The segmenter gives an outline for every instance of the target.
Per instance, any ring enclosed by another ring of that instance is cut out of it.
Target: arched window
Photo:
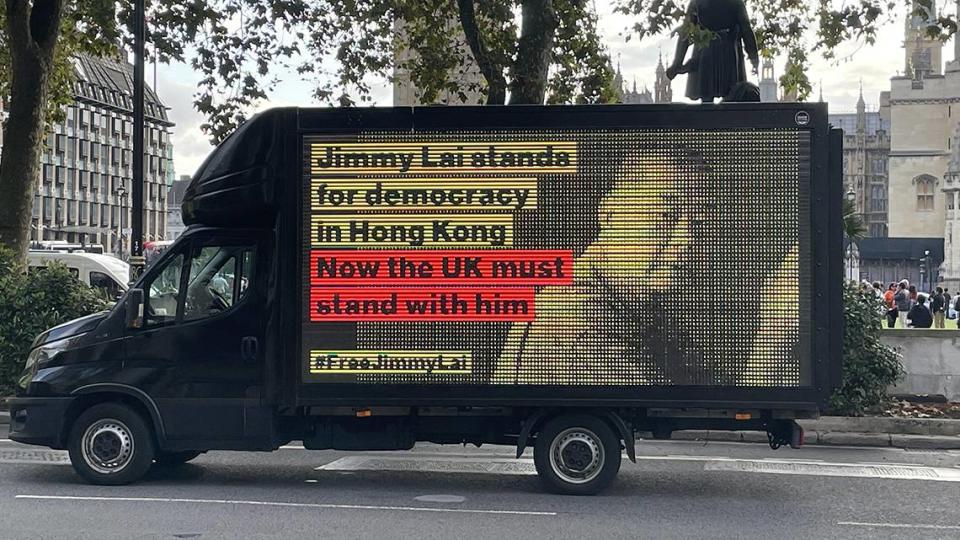
[[[933,211],[934,207],[935,187],[937,183],[937,178],[927,174],[923,174],[914,178],[913,182],[916,188],[917,204],[917,211]]]

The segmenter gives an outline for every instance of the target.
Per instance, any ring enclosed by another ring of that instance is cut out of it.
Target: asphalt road
[[[624,462],[618,481],[606,494],[592,497],[562,497],[542,493],[529,456],[517,461],[506,448],[477,449],[420,445],[411,453],[355,453],[307,451],[295,445],[270,454],[214,452],[180,468],[154,470],[144,482],[127,487],[96,487],[81,483],[62,453],[19,445],[5,439],[5,426],[0,426],[0,538],[416,538],[420,539],[525,538],[960,538],[960,452],[907,451],[898,449],[816,448],[772,451],[764,446],[735,443],[641,442],[639,463]]]

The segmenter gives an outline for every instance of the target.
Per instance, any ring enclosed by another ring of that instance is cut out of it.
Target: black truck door
[[[216,441],[236,441],[254,436],[260,429],[249,425],[248,412],[261,406],[265,303],[264,278],[271,244],[263,239],[246,235],[213,234],[195,236],[175,254],[165,258],[144,284],[145,294],[144,329],[132,330],[127,342],[128,371],[142,370],[148,379],[140,384],[156,402],[161,414],[167,438],[171,440],[209,441],[216,447]]]

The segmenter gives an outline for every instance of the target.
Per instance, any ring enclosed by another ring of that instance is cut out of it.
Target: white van
[[[128,288],[127,284],[129,280],[129,264],[113,256],[89,253],[69,253],[57,251],[37,250],[28,252],[28,265],[31,270],[45,266],[51,262],[56,261],[65,265],[79,280],[95,289],[102,290],[107,298],[112,300],[120,297]]]

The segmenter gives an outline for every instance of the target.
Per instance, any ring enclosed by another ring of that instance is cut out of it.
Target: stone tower
[[[671,81],[667,78],[665,68],[662,59],[662,54],[661,52],[656,70],[656,75],[654,93],[654,103],[668,103],[672,102],[672,90]]]
[[[762,66],[760,83],[759,85],[761,98],[761,102],[775,102],[779,101],[778,92],[778,84],[775,77],[773,60],[769,59],[764,59]]]
[[[930,25],[935,23],[937,16],[936,0],[931,0],[931,10],[922,14],[915,14],[919,4],[915,0],[912,5],[911,11],[906,18],[904,43],[905,55],[904,62],[905,72],[911,74],[914,79],[921,80],[931,75],[940,75],[942,71],[942,43],[937,39],[927,35],[926,30]]]

